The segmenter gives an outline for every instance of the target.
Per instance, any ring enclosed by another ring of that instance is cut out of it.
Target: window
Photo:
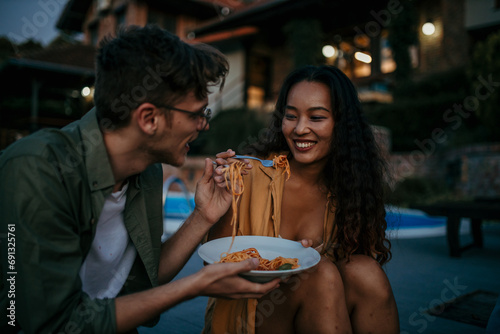
[[[371,67],[372,57],[370,51],[370,39],[366,36],[358,36],[354,38],[346,38],[338,44],[338,52],[336,57],[333,61],[334,64],[351,78],[356,77],[366,77],[371,75]]]
[[[396,64],[393,58],[393,54],[392,50],[388,41],[388,32],[384,31],[382,34],[380,42],[381,44],[381,72],[384,73],[389,73],[393,72],[396,68]]]
[[[390,45],[388,41],[388,30],[383,30],[377,35],[371,37],[365,34],[358,34],[354,36],[341,36],[337,35],[337,40],[334,44],[335,51],[334,56],[326,59],[326,62],[336,66],[351,78],[360,78],[373,76],[382,73],[390,73],[395,70],[396,64],[393,58],[393,53]]]
[[[264,106],[269,91],[270,63],[270,59],[264,55],[251,54],[248,60],[248,76],[247,99],[247,104],[249,108],[258,108]]]

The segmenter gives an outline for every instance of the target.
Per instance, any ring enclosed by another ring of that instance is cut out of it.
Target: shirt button
[[[90,222],[92,225],[95,223],[95,219],[93,217]]]
[[[94,187],[97,187],[98,183],[97,181],[94,181],[93,184]]]

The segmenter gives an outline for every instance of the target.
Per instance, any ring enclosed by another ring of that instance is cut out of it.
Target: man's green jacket
[[[41,130],[9,146],[0,156],[0,250],[1,254],[0,289],[0,328],[12,328],[15,319],[25,333],[116,333],[115,308],[114,299],[92,300],[83,292],[79,271],[93,240],[97,223],[107,195],[111,193],[115,182],[94,109],[81,119],[60,130],[54,129]],[[137,250],[137,257],[121,294],[136,292],[156,286],[163,225],[162,190],[162,171],[160,165],[153,165],[140,174],[130,178],[124,215],[125,225]]]

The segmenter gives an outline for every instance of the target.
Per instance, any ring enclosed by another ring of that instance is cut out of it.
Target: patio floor
[[[472,248],[464,252],[461,258],[449,258],[445,236],[420,238],[393,239],[393,258],[385,267],[393,288],[399,311],[401,334],[447,334],[452,333],[463,334],[484,334],[485,328],[428,314],[427,310],[433,307],[439,307],[442,303],[478,290],[500,294],[500,224],[488,223],[483,225],[484,241],[484,249]],[[200,333],[203,327],[203,317],[207,298],[199,297],[177,306],[163,313],[160,322],[153,328],[140,328],[139,332],[143,334],[164,333],[181,334]],[[182,277],[197,271],[203,264],[196,252],[178,276]],[[472,239],[467,235],[461,235],[461,241],[464,245]]]

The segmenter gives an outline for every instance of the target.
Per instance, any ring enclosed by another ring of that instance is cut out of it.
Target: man
[[[60,130],[52,129],[40,131],[13,144],[0,155],[1,279],[0,283],[1,333],[20,327],[26,333],[104,333],[127,332],[156,318],[165,310],[183,301],[200,295],[233,298],[258,298],[277,286],[277,281],[260,285],[241,279],[237,274],[256,268],[258,261],[209,265],[191,276],[169,283],[185,264],[211,226],[229,209],[232,195],[224,188],[223,176],[214,173],[211,159],[206,159],[204,175],[198,183],[195,197],[196,207],[179,231],[162,245],[160,241],[163,227],[161,162],[177,166],[183,165],[190,142],[208,127],[210,111],[207,107],[209,87],[223,84],[228,70],[227,60],[216,50],[205,45],[188,45],[172,34],[155,27],[134,27],[119,33],[117,38],[101,42],[96,61],[95,107],[81,119]]]

